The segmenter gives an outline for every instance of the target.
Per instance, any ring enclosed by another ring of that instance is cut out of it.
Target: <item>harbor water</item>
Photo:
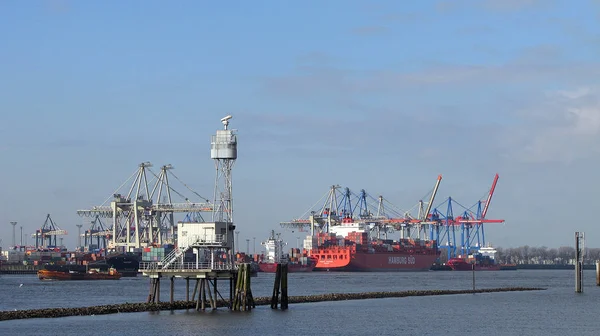
[[[273,310],[266,306],[259,306],[251,312],[232,312],[222,308],[216,311],[197,312],[193,310],[151,312],[41,319],[0,321],[0,335],[157,335],[161,334],[180,335],[402,335],[599,335],[600,321],[596,316],[600,309],[600,288],[595,285],[595,270],[584,271],[584,293],[575,293],[574,270],[519,270],[514,271],[476,272],[476,288],[513,287],[542,287],[548,290],[540,291],[453,295],[292,304],[287,311]],[[0,275],[0,311],[54,307],[79,307],[110,304],[144,302],[148,296],[149,279],[141,276],[119,280],[93,281],[39,281],[35,275]],[[380,273],[348,273],[326,272],[294,273],[289,275],[289,296],[331,293],[447,289],[472,289],[472,272],[434,272]],[[270,296],[275,274],[259,273],[252,281],[254,297]],[[175,282],[176,299],[185,299],[185,281],[178,278]],[[168,281],[163,281],[161,299],[167,302],[169,289]],[[228,293],[225,281],[220,289],[224,296]]]

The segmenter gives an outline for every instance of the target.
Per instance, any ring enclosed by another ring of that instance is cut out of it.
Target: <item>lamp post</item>
[[[16,221],[11,221],[10,223],[13,227],[13,236],[12,243],[13,247],[16,246],[16,230],[15,232],[17,223]]]
[[[249,253],[249,243],[250,239],[246,239],[247,245],[247,250],[246,251],[248,255]]]
[[[76,224],[76,226],[78,229],[78,244],[77,248],[81,247],[81,229],[83,225],[81,224]]]
[[[235,231],[236,238],[235,239],[234,245],[234,250],[238,249],[237,250],[236,252],[239,252],[239,231]]]
[[[253,253],[255,256],[256,252],[256,237],[253,237]]]

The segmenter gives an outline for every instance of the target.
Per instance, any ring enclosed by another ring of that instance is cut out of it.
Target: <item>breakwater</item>
[[[52,318],[72,316],[85,316],[135,312],[143,312],[167,310],[174,310],[195,309],[196,305],[196,301],[175,301],[172,303],[168,302],[150,303],[128,303],[98,306],[75,308],[50,308],[12,311],[0,311],[0,321],[5,320],[36,318]],[[407,297],[424,296],[466,294],[525,291],[544,290],[546,288],[512,287],[506,288],[495,288],[468,290],[419,290],[394,292],[343,293],[300,296],[290,296],[287,301],[292,304],[333,301]],[[254,299],[256,305],[270,305],[271,297],[260,297]],[[227,307],[229,303],[220,299],[217,303],[217,307]]]

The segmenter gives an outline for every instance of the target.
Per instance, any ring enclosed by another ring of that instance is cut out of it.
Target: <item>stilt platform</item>
[[[208,305],[213,309],[217,309],[217,301],[220,299],[229,302],[229,308],[236,310],[247,310],[243,307],[254,308],[254,303],[251,295],[249,279],[249,268],[246,264],[236,265],[229,263],[203,263],[195,262],[173,263],[167,264],[163,267],[160,262],[140,262],[139,271],[145,276],[150,278],[150,286],[147,303],[160,303],[160,298],[161,278],[166,278],[170,280],[170,294],[169,299],[172,304],[174,301],[174,282],[175,278],[182,278],[186,280],[186,301],[196,301],[196,310],[205,310]],[[229,281],[229,299],[225,300],[218,289],[219,280]],[[236,299],[241,293],[237,292],[249,293],[249,300],[251,307],[247,305],[240,305]],[[195,280],[193,291],[190,298],[190,280]]]

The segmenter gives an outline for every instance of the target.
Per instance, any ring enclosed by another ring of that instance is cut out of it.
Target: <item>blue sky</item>
[[[220,126],[219,118],[233,114],[232,126],[239,130],[239,157],[234,170],[235,215],[241,239],[256,237],[262,241],[278,223],[301,215],[334,183],[384,196],[401,208],[409,208],[431,189],[438,173],[444,176],[438,199],[450,196],[465,204],[475,203],[488,189],[495,173],[501,176],[488,217],[506,219],[506,224],[486,227],[488,241],[500,246],[541,245],[551,246],[572,245],[574,230],[586,231],[589,246],[598,246],[600,231],[593,218],[600,137],[600,61],[600,5],[593,1],[477,0],[453,1],[235,1],[228,4],[204,1],[180,1],[167,5],[160,1],[58,1],[0,2],[0,158],[0,237],[5,248],[13,241],[9,221],[18,221],[29,234],[42,224],[48,212],[61,227],[71,232],[64,242],[76,245],[76,224],[86,224],[74,211],[103,203],[142,161],[176,166],[174,172],[202,195],[212,196],[214,166],[209,157],[210,137]],[[286,233],[291,245],[297,234]]]

